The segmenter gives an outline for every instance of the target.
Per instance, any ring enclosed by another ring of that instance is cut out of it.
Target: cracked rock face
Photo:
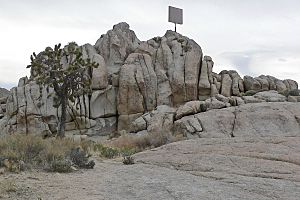
[[[236,107],[225,108],[220,110],[209,110],[211,111],[186,116],[174,122],[175,131],[174,134],[182,134],[185,136],[189,135],[191,139],[196,136],[202,138],[237,137],[263,137],[280,136],[293,137],[300,136],[300,123],[299,125],[300,105],[297,103],[261,103],[257,104],[247,104]]]
[[[292,96],[286,97],[277,93],[285,94],[292,90],[298,89],[298,83],[292,80],[280,80],[274,77],[262,75],[254,78],[249,76],[242,78],[235,70],[224,70],[218,74],[213,72],[214,61],[210,56],[204,56],[201,48],[194,40],[173,31],[167,31],[163,37],[155,37],[147,41],[140,41],[127,23],[123,22],[113,26],[113,29],[102,35],[97,41],[95,45],[87,44],[80,47],[83,57],[99,63],[99,67],[86,72],[91,78],[92,95],[81,96],[75,105],[69,104],[67,118],[68,128],[73,132],[76,128],[76,119],[85,119],[86,122],[79,127],[81,133],[88,133],[92,135],[104,135],[106,130],[134,132],[156,130],[165,125],[171,132],[183,127],[191,132],[184,135],[192,135],[205,130],[195,119],[190,122],[182,119],[190,115],[196,115],[207,110],[215,110],[252,103],[271,102],[298,102],[300,98]],[[52,107],[55,105],[53,91],[41,88],[33,81],[29,81],[27,77],[22,77],[19,82],[18,87],[12,88],[10,92],[5,91],[5,97],[0,96],[1,107],[0,112],[1,126],[4,133],[25,133],[34,131],[35,133],[52,134],[56,132],[61,109]],[[155,114],[162,106],[167,106],[175,111],[171,112]],[[253,96],[244,96],[246,91],[259,92]],[[151,116],[151,120],[143,118],[140,116]],[[224,130],[228,136],[231,131]],[[67,63],[62,59],[62,65]],[[225,122],[224,126],[230,126]]]

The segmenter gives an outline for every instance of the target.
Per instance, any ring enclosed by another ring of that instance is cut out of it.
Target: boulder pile
[[[89,136],[100,136],[123,130],[136,133],[141,131],[148,132],[157,131],[163,128],[175,133],[184,129],[185,136],[190,136],[203,131],[203,127],[197,113],[201,113],[213,109],[228,108],[233,118],[232,110],[237,106],[245,104],[263,102],[282,102],[287,101],[300,102],[300,97],[288,96],[289,92],[298,89],[297,81],[289,80],[280,80],[271,76],[261,76],[253,78],[249,76],[242,77],[234,70],[224,70],[218,74],[213,71],[214,63],[211,57],[203,55],[201,47],[193,40],[172,31],[167,31],[163,37],[155,37],[147,41],[140,41],[126,23],[122,22],[113,26],[113,28],[99,38],[95,45],[87,44],[80,47],[84,58],[88,58],[100,64],[98,68],[93,69],[91,79],[93,92],[91,96],[81,96],[79,105],[69,106],[66,127],[67,134],[85,134]],[[53,91],[41,87],[33,81],[29,81],[27,77],[21,78],[17,87],[12,88],[8,97],[0,97],[1,108],[0,113],[1,120],[0,127],[3,133],[29,133],[49,135],[56,133],[60,109],[53,107]],[[254,96],[244,96],[248,93],[254,94]]]

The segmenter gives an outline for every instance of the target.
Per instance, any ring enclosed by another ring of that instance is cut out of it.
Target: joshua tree
[[[83,59],[82,54],[79,48],[75,42],[72,42],[63,48],[61,48],[61,44],[55,45],[54,49],[48,47],[42,52],[37,55],[33,53],[30,58],[32,63],[26,67],[31,69],[31,79],[35,80],[37,84],[41,85],[49,89],[49,87],[54,89],[55,95],[55,107],[61,108],[61,115],[59,119],[58,136],[60,137],[64,137],[66,116],[67,109],[69,102],[73,102],[73,103],[83,95],[91,93],[90,84],[91,86],[91,69],[94,67],[98,67],[97,63],[93,62],[89,59]]]

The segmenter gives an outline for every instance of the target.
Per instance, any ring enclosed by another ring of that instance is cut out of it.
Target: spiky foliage
[[[59,121],[58,137],[59,136],[64,138],[66,116],[66,112],[68,105],[69,100],[74,103],[80,96],[91,93],[91,69],[95,67],[99,67],[97,63],[93,62],[89,59],[83,59],[80,49],[75,42],[72,42],[63,48],[61,48],[61,44],[55,45],[54,49],[48,47],[42,52],[37,55],[33,53],[30,58],[32,63],[26,67],[31,69],[31,79],[35,80],[38,84],[43,86],[49,89],[49,87],[54,89],[55,95],[55,107],[61,107],[61,115]]]

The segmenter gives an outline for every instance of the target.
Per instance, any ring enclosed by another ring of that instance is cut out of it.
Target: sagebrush
[[[76,142],[71,139],[65,138],[59,139],[53,138],[43,139],[42,137],[33,135],[12,135],[1,138],[0,143],[0,167],[4,167],[8,170],[13,172],[17,172],[27,168],[34,168],[43,169],[51,171],[63,172],[67,172],[71,171],[72,166],[83,168],[81,167],[90,168],[91,163],[88,163],[89,151],[89,147],[90,145],[85,142]],[[77,154],[74,153],[76,150]]]

